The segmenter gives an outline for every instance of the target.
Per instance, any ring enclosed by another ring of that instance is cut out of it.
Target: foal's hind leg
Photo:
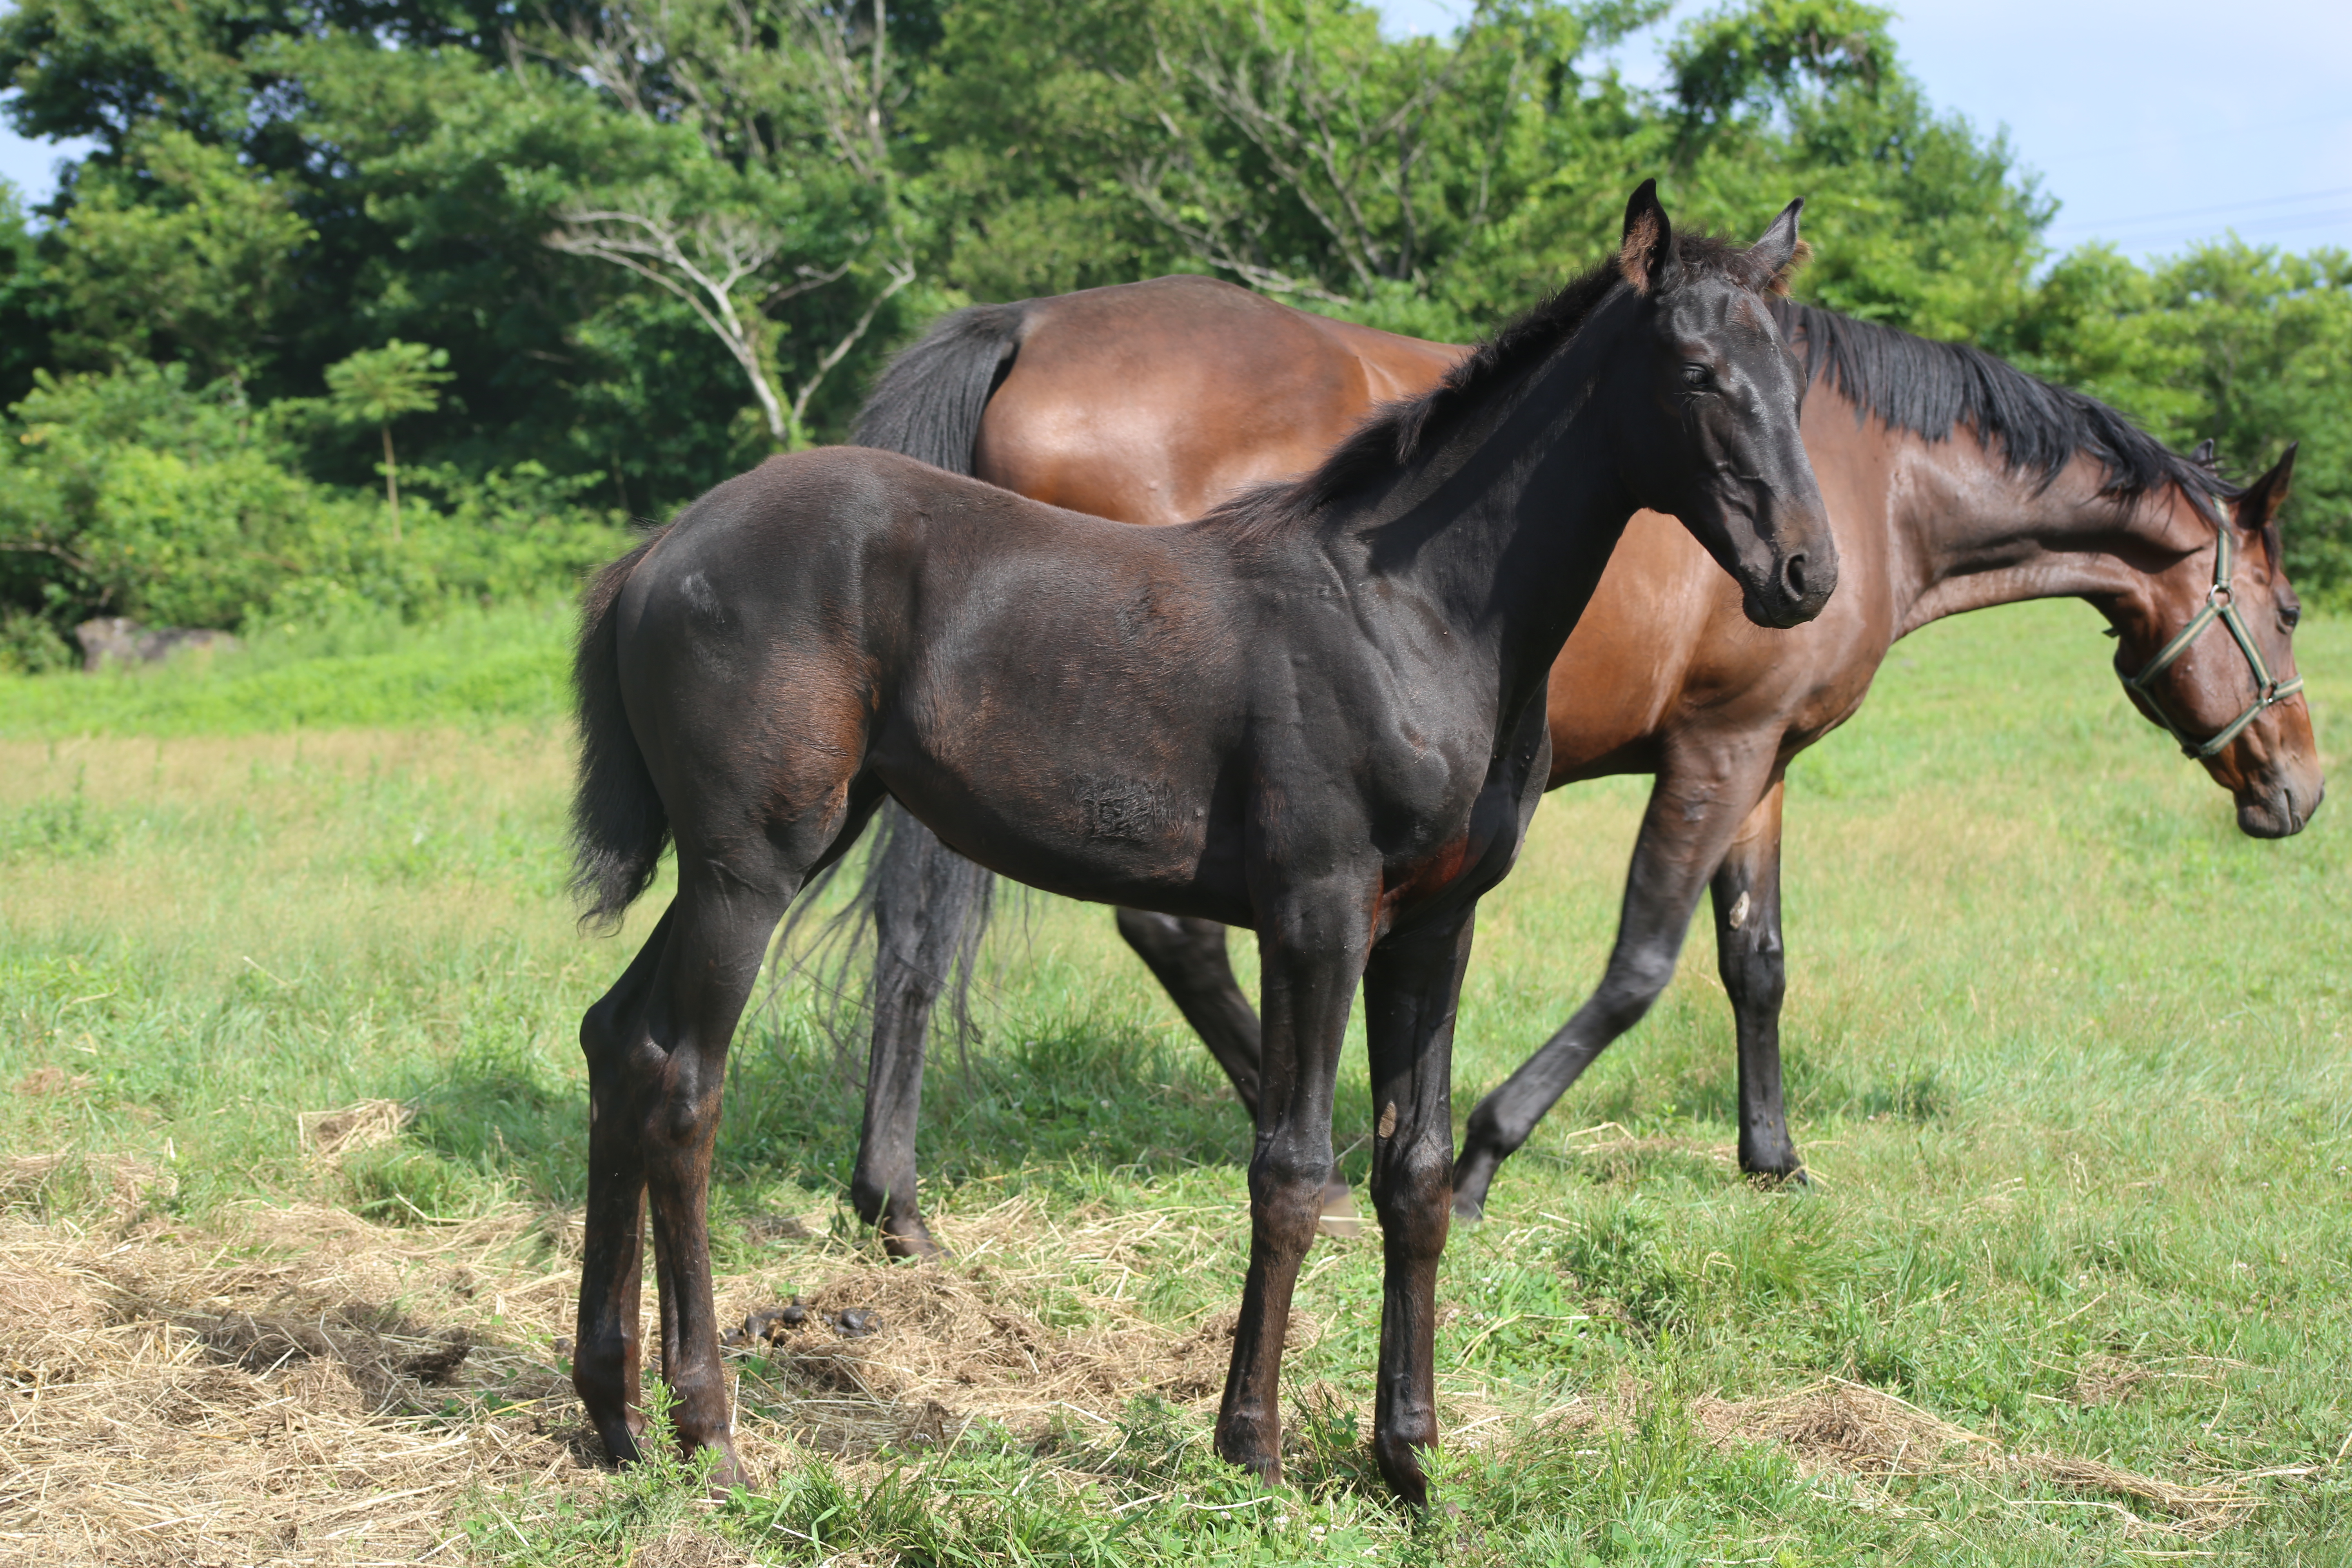
[[[940,1254],[918,1207],[916,1147],[925,1058],[932,1013],[965,943],[969,920],[987,899],[992,873],[956,854],[919,821],[895,805],[886,808],[893,818],[873,872],[876,953],[870,994],[873,1026],[863,1127],[850,1188],[853,1203],[863,1220],[880,1228],[887,1250],[896,1258],[927,1258]]]
[[[633,1127],[628,1084],[629,1044],[654,984],[675,910],[665,913],[620,980],[583,1017],[581,1037],[590,1078],[590,1159],[573,1382],[588,1415],[615,1462],[635,1461],[645,1421],[640,1380],[640,1293],[645,1176],[642,1147]]]
[[[672,1416],[682,1448],[718,1450],[712,1483],[724,1489],[746,1479],[733,1447],[712,1294],[706,1205],[728,1049],[776,922],[801,879],[772,865],[752,870],[683,851],[680,892],[629,973],[583,1025],[592,1079],[591,1243],[583,1275],[582,1358],[574,1382],[615,1459],[634,1459],[643,1426],[634,1376],[638,1193],[650,1199],[663,1341],[662,1375],[675,1396]]]
[[[1754,1176],[1802,1182],[1805,1173],[1788,1130],[1782,1089],[1779,1023],[1787,984],[1780,908],[1781,808],[1784,786],[1777,780],[1746,821],[1712,883],[1720,976],[1736,1015],[1739,1115],[1738,1155],[1742,1170]]]

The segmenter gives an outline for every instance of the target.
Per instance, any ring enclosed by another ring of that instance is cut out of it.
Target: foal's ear
[[[2236,519],[2240,526],[2249,531],[2264,531],[2274,527],[2277,512],[2287,498],[2299,443],[2291,443],[2273,468],[2252,482],[2236,500]]]
[[[1637,292],[1646,294],[1672,286],[1680,272],[1670,222],[1656,195],[1656,181],[1646,178],[1628,200],[1624,231],[1617,263],[1619,271]]]
[[[1811,258],[1811,247],[1799,236],[1799,216],[1804,201],[1801,196],[1784,208],[1748,253],[1750,276],[1757,289],[1778,294],[1787,294],[1791,276]]]
[[[2219,468],[2216,439],[2209,437],[2196,447],[2189,456],[2189,461],[2210,471],[2218,472]]]

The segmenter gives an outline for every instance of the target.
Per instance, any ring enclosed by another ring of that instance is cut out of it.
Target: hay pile
[[[2244,1483],[2259,1479],[2315,1474],[2320,1467],[2298,1467],[2187,1486],[2142,1476],[2094,1460],[2007,1449],[1997,1440],[1956,1426],[1885,1392],[1831,1377],[1778,1398],[1738,1401],[1705,1396],[1695,1404],[1692,1415],[1716,1442],[1777,1442],[1789,1447],[1805,1470],[1875,1477],[1965,1472],[2036,1479],[2077,1491],[2137,1501],[2164,1517],[2153,1522],[2120,1502],[2093,1501],[2120,1515],[2130,1532],[2163,1531],[2201,1540],[2218,1533],[2256,1509],[2260,1501]],[[2110,1397],[2116,1380],[2113,1368],[2102,1366],[2095,1374],[2099,1394]]]
[[[564,1371],[576,1291],[577,1219],[514,1208],[459,1226],[384,1226],[328,1206],[241,1206],[196,1230],[131,1219],[154,1183],[147,1171],[96,1173],[125,1199],[111,1233],[0,1218],[0,1563],[348,1564],[463,1559],[457,1526],[481,1490],[604,1486],[601,1447],[585,1429]],[[774,1474],[810,1449],[856,1459],[886,1443],[946,1439],[980,1416],[1028,1426],[1058,1413],[1107,1421],[1141,1392],[1188,1404],[1214,1397],[1230,1348],[1231,1315],[1173,1331],[1073,1283],[1078,1277],[1123,1279],[1173,1215],[1054,1219],[1018,1200],[939,1227],[961,1261],[954,1268],[882,1267],[878,1252],[822,1238],[827,1221],[772,1227],[789,1241],[755,1272],[719,1278],[722,1321],[804,1289],[815,1309],[807,1331],[737,1352],[740,1447],[757,1473]],[[398,1120],[374,1114],[305,1124],[306,1141],[324,1158],[391,1133]],[[844,1339],[822,1320],[854,1309],[872,1315],[872,1332]],[[682,1537],[653,1556],[686,1563],[717,1544]],[[1091,1327],[1054,1329],[1039,1313],[1047,1298]],[[0,1173],[23,1186],[56,1173],[46,1164]]]

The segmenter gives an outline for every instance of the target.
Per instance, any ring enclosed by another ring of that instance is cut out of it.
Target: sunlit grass
[[[1441,1288],[1440,1359],[1450,1421],[1476,1434],[1443,1461],[1462,1519],[1412,1533],[1368,1489],[1346,1419],[1370,1413],[1380,1265],[1374,1245],[1318,1248],[1298,1300],[1315,1342],[1291,1357],[1301,1492],[1279,1507],[1207,1511],[1254,1495],[1204,1458],[1194,1417],[1137,1407],[1118,1430],[980,1435],[889,1477],[817,1459],[705,1523],[772,1560],[1091,1556],[1102,1561],[1435,1559],[1492,1562],[2119,1563],[2194,1545],[2065,1494],[1955,1474],[1875,1484],[1806,1478],[1776,1450],[1715,1447],[1681,1414],[1702,1394],[1772,1394],[1833,1374],[1880,1387],[2004,1442],[2181,1479],[2329,1462],[2352,1433],[2352,1007],[2346,961],[2352,898],[2341,802],[2298,839],[2265,845],[2237,835],[2226,796],[2123,703],[2088,612],[2061,604],[1968,616],[1901,644],[1864,713],[1792,769],[1788,812],[1789,1065],[1793,1131],[1817,1181],[1809,1194],[1756,1191],[1735,1174],[1731,1032],[1703,919],[1676,982],[1644,1025],[1598,1064],[1495,1185],[1487,1224],[1456,1230]],[[253,1194],[437,1218],[579,1197],[584,1128],[575,1024],[662,907],[658,886],[616,942],[580,937],[562,893],[562,624],[553,617],[454,655],[410,643],[137,681],[10,682],[0,739],[0,1086],[53,1066],[71,1088],[0,1097],[0,1146],[10,1153],[135,1154],[177,1172],[164,1211],[190,1217]],[[929,1207],[952,1218],[1027,1193],[1054,1209],[1176,1209],[1190,1227],[1125,1289],[1171,1332],[1238,1295],[1247,1131],[1210,1064],[1096,909],[1040,900],[996,942],[976,1048],[935,1052],[922,1146]],[[1456,1110],[1465,1110],[1567,1016],[1601,972],[1645,783],[1626,779],[1566,791],[1547,802],[1518,873],[1486,904],[1460,1030]],[[720,1215],[835,1204],[857,1129],[855,1070],[789,994],[744,1031],[720,1146]],[[2332,1563],[2352,1531],[2352,1487],[2331,1469],[2260,1486],[2263,1507],[2201,1549],[2253,1563]],[[398,1142],[337,1168],[302,1158],[296,1116],[373,1096],[410,1101],[417,1115]],[[2352,622],[2320,619],[2298,638],[2326,754],[2341,761],[2352,720]],[[539,1533],[478,1532],[478,1551],[562,1562],[603,1525],[541,1520]],[[1604,1433],[1528,1426],[1563,1401],[1627,1391],[1633,1417]],[[1346,1065],[1338,1141],[1360,1181],[1370,1120],[1359,1041]],[[429,687],[466,659],[551,671],[543,686]],[[274,679],[299,692],[379,691],[345,709],[303,707],[303,729],[268,722]],[[2147,1373],[2132,1398],[2085,1404],[2079,1379],[2113,1360]],[[16,1198],[68,1221],[89,1195],[63,1174]],[[443,728],[382,727],[431,710]]]

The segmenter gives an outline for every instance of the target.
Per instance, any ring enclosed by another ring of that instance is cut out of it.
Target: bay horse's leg
[[[1754,745],[1708,755],[1703,744],[1663,761],[1633,856],[1615,942],[1601,985],[1559,1031],[1475,1108],[1465,1126],[1465,1146],[1454,1170],[1454,1213],[1476,1219],[1499,1163],[1521,1147],[1545,1115],[1598,1055],[1639,1021],[1672,979],[1702,889],[1717,867],[1744,817],[1767,787],[1773,760],[1770,752]]]
[[[590,1080],[589,1172],[573,1381],[585,1410],[615,1462],[635,1461],[645,1420],[641,1389],[640,1304],[645,1175],[641,1144],[635,1131],[628,1090],[629,1042],[636,1037],[673,922],[674,910],[665,913],[617,984],[584,1015],[580,1034]]]
[[[1255,1118],[1260,1095],[1260,1021],[1234,978],[1227,948],[1227,928],[1215,921],[1121,908],[1117,910],[1118,931],[1154,973],[1228,1077],[1244,1109]]]
[[[1234,1345],[1214,1435],[1218,1455],[1272,1481],[1281,1477],[1279,1376],[1292,1298],[1302,1259],[1315,1234],[1322,1194],[1333,1168],[1332,1110],[1339,1058],[1350,1001],[1362,968],[1368,934],[1353,907],[1370,900],[1343,895],[1317,908],[1271,918],[1260,931],[1265,1041],[1255,1152],[1250,1170],[1252,1245]]]
[[[903,808],[891,806],[892,821],[873,875],[876,954],[870,992],[873,1028],[860,1144],[851,1181],[851,1199],[863,1220],[880,1228],[886,1249],[894,1258],[929,1258],[941,1254],[918,1210],[916,1143],[930,1017],[961,950],[971,912],[991,873],[957,855]]]
[[[1779,1029],[1787,981],[1780,915],[1781,817],[1784,786],[1778,779],[1745,821],[1712,882],[1720,975],[1734,1010],[1738,1038],[1740,1165],[1744,1172],[1760,1177],[1803,1181],[1803,1167],[1789,1133],[1783,1100]]]
[[[1380,1469],[1391,1487],[1412,1507],[1426,1507],[1427,1485],[1415,1451],[1438,1441],[1433,1390],[1436,1272],[1450,1225],[1452,1185],[1451,1051],[1457,997],[1471,947],[1472,919],[1465,913],[1455,924],[1375,948],[1364,975],[1368,1041],[1376,1115],[1372,1189],[1382,1228],[1385,1269],[1373,1448]]]

